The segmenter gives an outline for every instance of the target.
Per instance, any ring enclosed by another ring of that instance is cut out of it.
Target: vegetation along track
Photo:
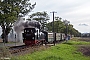
[[[89,43],[89,44],[85,45],[80,45],[78,51],[81,51],[79,52],[83,53],[83,55],[88,56],[90,56],[90,43],[89,42],[90,42],[90,38],[79,38],[80,41],[84,41],[88,43]]]
[[[29,53],[34,53],[32,52],[44,50],[54,45],[54,44],[45,44],[47,45],[43,45],[33,46],[25,46],[27,45],[14,46],[9,48],[9,52],[13,55],[21,55]],[[58,44],[59,44],[63,42],[62,40],[61,42],[55,44]]]
[[[20,45],[22,46],[17,46],[11,47],[9,48],[9,52],[13,55],[21,55],[29,53],[32,53],[36,51],[44,50],[51,46],[52,45],[44,45],[36,46],[32,46]]]
[[[13,54],[23,51],[27,50],[29,46],[22,45],[20,46],[14,46],[9,48],[9,52],[12,54]]]
[[[79,40],[83,41],[90,42],[90,38],[80,38]]]

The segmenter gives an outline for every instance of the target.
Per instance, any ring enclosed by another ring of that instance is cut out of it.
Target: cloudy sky
[[[75,27],[74,28],[78,30],[78,31],[83,33],[83,32],[87,33],[85,32],[90,32],[90,0],[30,0],[32,4],[35,2],[36,2],[36,5],[34,9],[33,8],[33,12],[29,13],[31,14],[35,12],[38,12],[47,11],[47,12],[49,15],[52,22],[52,14],[50,12],[54,11],[58,13],[55,13],[55,16],[58,16],[62,18],[62,20],[66,20],[65,19],[71,22],[69,23],[71,24]]]

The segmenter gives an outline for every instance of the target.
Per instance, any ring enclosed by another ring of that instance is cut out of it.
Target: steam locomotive
[[[55,39],[56,42],[63,40],[65,40],[65,34],[63,33],[56,33],[52,34],[54,33],[49,33],[45,31],[40,31],[39,29],[32,27],[34,28],[26,28],[24,29],[24,33],[22,33],[23,37],[23,41],[25,44],[26,45],[32,45],[30,46],[35,45],[40,45],[48,43],[53,43],[54,41],[53,40]],[[54,36],[55,38],[52,37]]]
[[[44,37],[45,39],[44,33],[40,32],[39,29],[35,28],[25,28],[24,31],[25,32],[21,34],[23,34],[23,41],[25,44],[26,45],[38,45],[43,44],[44,40],[45,41]]]

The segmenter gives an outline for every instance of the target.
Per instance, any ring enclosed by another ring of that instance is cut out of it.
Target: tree
[[[65,26],[64,25],[62,21],[60,20],[63,19],[59,17],[55,17],[54,25],[55,27],[54,28],[55,32],[60,33],[64,33]],[[49,22],[47,25],[48,31],[50,31],[51,32],[53,28],[52,26],[53,22]]]
[[[46,26],[48,19],[49,21],[49,16],[45,11],[44,12],[40,12],[32,13],[34,14],[30,15],[30,19],[27,20],[35,20],[41,23],[42,24],[42,28],[41,28],[43,31]]]
[[[29,4],[29,0],[0,0],[0,25],[2,28],[2,33],[3,31],[2,36],[4,42],[8,42],[8,35],[10,31],[12,26],[13,26],[13,24],[17,19],[19,16],[24,16],[33,9],[36,4],[36,3],[32,5],[31,4],[30,2]]]
[[[59,17],[55,17],[55,21],[56,20],[54,25],[58,27],[55,27],[55,31],[61,33],[65,32],[64,31],[63,28],[64,30],[64,25],[62,21],[60,20],[63,18]]]
[[[66,35],[67,31],[66,26],[64,22],[60,20],[62,19],[59,17],[55,17],[54,26],[54,28],[55,32],[60,33],[65,33]],[[68,24],[68,34],[70,34],[76,36],[80,36],[81,34],[79,31],[72,27],[74,26],[72,24]],[[52,23],[54,22],[49,22],[47,25],[48,31],[51,32],[52,30]]]

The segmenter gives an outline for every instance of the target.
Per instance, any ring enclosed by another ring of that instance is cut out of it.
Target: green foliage
[[[58,20],[54,22],[54,26],[56,26],[54,28],[55,32],[64,33],[65,31],[64,32],[65,27],[62,21],[60,20]],[[51,22],[47,24],[48,31],[52,31],[53,27],[52,26],[53,22]]]
[[[48,19],[49,21],[49,16],[45,11],[43,12],[37,12],[30,15],[30,19],[27,20],[35,20],[41,23],[42,25],[42,27],[43,31],[46,26]]]
[[[16,21],[19,16],[24,16],[33,9],[36,4],[36,3],[32,5],[31,4],[29,1],[30,0],[0,0],[0,25],[2,28],[2,33],[3,31],[2,36],[3,38],[7,43],[7,38],[6,37],[9,33],[12,27],[14,22]],[[4,38],[5,38],[6,39],[4,39]]]
[[[66,42],[63,44],[74,45],[90,45],[90,42],[80,41],[70,41],[66,43]]]
[[[66,26],[63,21],[60,20],[63,18],[55,17],[54,26],[54,31],[58,33],[66,33],[67,31]],[[68,34],[70,34],[76,36],[80,36],[81,35],[80,32],[77,32],[79,31],[72,27],[74,26],[71,24],[70,24],[67,26],[68,30]],[[51,32],[53,29],[52,25],[53,23],[54,22],[50,22],[46,25],[47,27],[49,32]]]

